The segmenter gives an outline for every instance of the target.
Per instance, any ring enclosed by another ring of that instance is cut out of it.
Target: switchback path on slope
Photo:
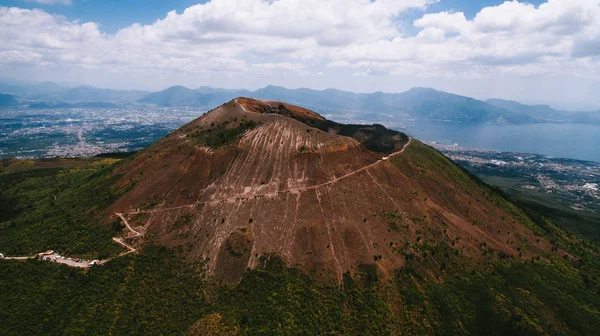
[[[343,179],[350,177],[384,162],[393,157],[402,154],[414,139],[410,136],[409,139],[400,151],[395,152],[373,163],[336,178],[320,184],[310,186],[291,188],[268,193],[256,194],[242,194],[220,199],[218,199],[207,201],[196,202],[191,204],[174,207],[148,210],[141,210],[126,212],[126,214],[158,213],[186,208],[192,208],[198,205],[212,204],[243,199],[248,199],[256,197],[264,197],[275,196],[279,194],[291,192],[301,192],[311,190],[315,190],[322,187],[334,184]],[[122,214],[117,214],[126,224],[132,231],[137,232],[131,229]]]
[[[142,235],[141,233],[137,231],[132,228],[127,220],[123,215],[122,213],[116,213],[114,214],[121,218],[122,221],[129,230],[136,236],[140,236]]]
[[[27,256],[5,257],[1,259],[9,260],[24,260],[33,259],[39,256],[43,260],[67,265],[67,266],[79,268],[88,268],[96,264],[103,264],[111,260],[137,251],[137,249],[125,242],[122,237],[113,237],[111,240],[129,250],[114,257],[103,260],[88,260],[75,258],[71,258],[62,256],[57,253],[47,254],[40,254],[31,256]],[[135,238],[144,235],[132,228],[126,218],[120,213],[115,213],[122,221]]]

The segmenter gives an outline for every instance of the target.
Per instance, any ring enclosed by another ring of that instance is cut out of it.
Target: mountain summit
[[[260,256],[275,254],[311,274],[340,281],[345,272],[354,272],[361,264],[376,264],[380,273],[384,275],[404,265],[407,257],[424,246],[439,246],[476,259],[481,258],[480,247],[485,246],[507,256],[528,258],[543,254],[551,249],[550,243],[536,238],[523,214],[519,210],[478,182],[435,150],[401,133],[389,130],[379,125],[344,125],[329,121],[313,111],[280,102],[237,98],[213,110],[179,129],[137,155],[116,172],[122,175],[120,184],[130,189],[110,207],[110,212],[123,214],[136,229],[168,246],[179,247],[191,258],[208,259],[208,272],[225,281],[237,281],[247,269],[255,266]]]

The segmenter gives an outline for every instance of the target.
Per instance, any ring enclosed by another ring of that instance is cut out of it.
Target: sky
[[[416,85],[479,98],[504,98],[529,103],[548,103],[560,108],[579,109],[600,109],[600,0],[537,0],[533,1],[459,0],[207,0],[203,1],[171,0],[0,0],[0,76],[22,80],[74,83],[119,89],[159,90],[174,85],[256,89],[268,85],[278,85],[290,88],[306,87],[316,89],[334,88],[358,92],[402,92]]]

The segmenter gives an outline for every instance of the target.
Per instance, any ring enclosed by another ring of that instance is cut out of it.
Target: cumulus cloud
[[[410,8],[423,8],[432,0],[328,0],[283,0],[273,1],[213,0],[207,3],[189,7],[183,13],[169,12],[165,18],[148,25],[133,24],[120,30],[115,35],[107,35],[100,32],[96,23],[79,23],[39,10],[29,10],[14,8],[0,8],[0,39],[3,43],[0,49],[6,51],[36,52],[43,55],[43,61],[53,63],[68,62],[72,65],[90,64],[89,60],[101,60],[109,64],[125,68],[147,68],[200,69],[202,64],[207,66],[206,71],[232,71],[265,68],[259,64],[291,64],[301,60],[311,62],[319,57],[327,57],[334,49],[396,36],[399,32],[392,18]],[[245,66],[248,59],[255,59],[256,66]]]
[[[32,10],[0,7],[0,67],[17,66],[98,69],[119,73],[183,72],[205,74],[275,74],[279,72],[294,72],[302,76],[322,73],[329,70],[364,76],[455,76],[474,77],[500,72],[521,76],[534,74],[588,76],[600,75],[600,0],[550,0],[536,7],[525,2],[507,1],[497,6],[482,8],[471,20],[460,12],[427,13],[412,22],[401,22],[402,14],[409,10],[426,10],[433,0],[212,0],[206,3],[192,6],[180,13],[170,11],[165,17],[147,25],[134,24],[123,28],[114,34],[104,34],[97,23],[72,21],[38,9]],[[414,27],[410,34],[401,28],[409,25]],[[68,1],[39,0],[56,3]]]
[[[46,5],[52,5],[56,4],[67,5],[73,4],[71,0],[27,0],[27,2],[33,2]]]
[[[368,59],[385,62],[407,60],[417,63],[430,63],[437,67],[446,68],[448,72],[464,71],[462,65],[468,65],[479,71],[515,71],[521,75],[526,74],[528,70],[534,72],[551,70],[559,73],[564,71],[564,66],[575,64],[578,58],[591,57],[590,61],[597,64],[600,48],[600,0],[550,0],[538,7],[516,1],[506,2],[498,6],[483,8],[472,20],[468,20],[463,13],[446,12],[427,14],[414,21],[414,26],[422,29],[416,36],[377,41],[369,44],[346,49],[344,53],[345,57],[360,60]]]

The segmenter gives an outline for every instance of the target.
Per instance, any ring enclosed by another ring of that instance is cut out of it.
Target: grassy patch
[[[534,220],[533,213],[529,213],[526,207],[518,205],[515,201],[498,189],[490,186],[486,184],[478,178],[456,164],[436,150],[415,140],[406,150],[406,156],[411,164],[417,167],[421,167],[424,173],[421,178],[428,179],[431,171],[434,174],[439,174],[445,179],[462,188],[465,193],[470,195],[477,199],[484,199],[510,214],[521,223],[533,230],[536,234],[541,235],[550,236],[554,234],[556,230],[554,226],[546,221]],[[391,158],[392,163],[399,167],[403,165],[407,159],[402,156]]]
[[[369,279],[362,281],[359,277],[356,281],[348,273],[345,277],[345,286],[318,283],[296,269],[288,268],[277,258],[261,258],[261,265],[256,269],[246,273],[238,286],[220,289],[217,300],[210,311],[219,313],[232,326],[238,326],[242,334],[258,335],[291,334],[348,334],[352,335],[379,334],[393,334],[392,314],[389,308],[382,300],[376,289],[362,284],[372,282],[372,269],[365,267],[365,276]]]
[[[232,126],[230,121],[226,121],[218,125],[212,125],[209,129],[201,130],[197,130],[190,134],[198,143],[205,145],[213,149],[217,149],[221,147],[229,145],[235,142],[247,131],[256,127],[259,123],[244,119],[235,126]]]
[[[190,325],[201,317],[205,304],[202,292],[203,282],[199,265],[184,264],[176,255],[162,247],[151,246],[144,249],[142,253],[118,258],[103,266],[94,267],[88,271],[36,260],[24,261],[0,261],[0,334],[5,335],[156,335],[184,334]]]
[[[0,174],[0,246],[6,255],[29,255],[49,249],[53,249],[65,254],[94,257],[104,257],[119,252],[120,248],[111,241],[119,226],[101,225],[99,212],[117,198],[121,191],[113,189],[112,185],[118,177],[112,174],[114,162],[103,165],[96,162],[81,168],[52,168],[23,170],[12,173]]]
[[[208,334],[216,331],[255,335],[295,334],[389,335],[399,333],[437,335],[478,334],[493,335],[587,335],[594,334],[600,322],[599,266],[584,260],[574,263],[553,258],[552,263],[496,260],[486,265],[477,265],[465,259],[452,263],[431,249],[419,252],[417,257],[410,258],[392,281],[380,279],[374,264],[360,265],[355,274],[345,273],[341,285],[316,281],[298,270],[287,266],[276,256],[261,257],[258,268],[247,271],[239,284],[232,286],[215,286],[203,278],[200,264],[188,264],[170,250],[150,245],[139,254],[119,258],[109,264],[86,271],[38,261],[3,261],[0,266],[0,334],[54,335],[63,334],[183,334],[190,329]],[[433,254],[440,266],[430,262]],[[205,293],[209,293],[210,301],[204,300]]]
[[[408,322],[412,333],[421,334],[443,334],[522,335],[563,334],[584,335],[593,334],[600,323],[600,299],[598,295],[597,268],[593,271],[592,275],[584,273],[581,268],[556,258],[551,264],[541,263],[524,263],[498,260],[484,267],[477,267],[469,272],[467,267],[456,269],[450,274],[444,272],[444,281],[428,279],[428,273],[415,261],[409,261],[408,265],[398,273],[397,283],[399,291],[414,319]]]

